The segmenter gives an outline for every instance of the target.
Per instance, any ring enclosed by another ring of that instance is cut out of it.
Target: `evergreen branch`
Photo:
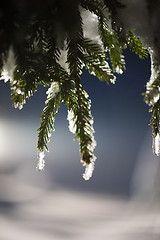
[[[40,116],[42,121],[40,126],[38,129],[38,140],[37,147],[40,152],[42,152],[45,150],[49,151],[48,150],[47,143],[49,142],[51,134],[51,131],[54,131],[54,126],[55,116],[58,111],[61,101],[62,101],[60,92],[59,85],[57,82],[53,82],[51,86],[47,92],[48,96],[46,102],[45,101],[45,106],[43,110],[42,115]]]
[[[114,71],[120,74],[123,73],[124,68],[125,70],[125,65],[124,54],[123,56],[122,51],[120,47],[119,48],[119,43],[118,45],[116,40],[114,48],[113,45],[109,50],[110,62],[111,60],[112,67]],[[114,36],[112,36],[111,35],[111,40],[112,38],[113,37],[114,39]]]
[[[103,46],[104,50],[105,48],[105,51],[108,46],[108,44],[106,40],[106,31],[111,31],[108,27],[107,20],[102,16],[101,15],[98,19],[98,27],[99,33]]]
[[[11,97],[14,102],[13,101],[14,106],[19,108],[21,109],[26,101],[26,99],[31,97],[37,90],[38,85],[40,84],[47,85],[51,82],[50,77],[45,65],[41,60],[40,56],[37,54],[28,54],[28,56],[25,56],[24,61],[25,66],[23,65],[18,65],[15,70],[14,72],[14,76],[12,81],[10,81],[11,91]],[[45,79],[45,83],[44,84],[43,79]]]
[[[87,180],[91,177],[94,166],[95,159],[96,159],[93,153],[96,143],[94,139],[93,132],[94,134],[93,125],[93,118],[90,111],[90,105],[91,107],[90,101],[87,94],[83,89],[81,85],[79,85],[79,87],[78,91],[73,91],[70,92],[69,97],[65,102],[67,105],[69,110],[68,112],[69,128],[71,132],[75,134],[75,138],[79,141],[80,148],[80,152],[82,156],[81,160],[84,166],[86,166],[86,170],[84,175],[82,176]],[[77,99],[77,92],[78,92],[79,97]]]
[[[159,122],[160,116],[160,100],[159,100],[151,107],[150,112],[152,112],[151,121],[150,119],[150,124],[152,128],[152,134],[153,138],[156,137],[157,134],[159,134],[160,128],[160,120]]]
[[[60,104],[63,100],[63,98],[68,95],[67,94],[68,80],[69,80],[68,75],[62,67],[58,64],[57,65],[57,70],[60,73],[55,76],[59,76],[59,77],[58,81],[54,81],[51,85],[51,86],[47,92],[48,96],[46,101],[45,104],[46,104],[44,108],[41,116],[40,116],[42,120],[41,123],[40,127],[38,129],[38,139],[37,148],[39,151],[38,155],[39,161],[37,167],[38,170],[43,170],[45,165],[44,155],[44,150],[48,151],[48,147],[47,145],[50,139],[51,133],[51,131],[54,131],[54,128],[55,116],[58,111]]]
[[[95,58],[100,59],[98,60],[103,61],[105,57],[105,53],[100,45],[87,38],[84,38],[83,41],[83,47],[85,52],[89,55],[95,56]]]
[[[17,56],[17,62],[19,67],[15,72],[14,77],[14,81],[11,82],[11,97],[14,101],[14,106],[21,109],[26,101],[26,99],[33,95],[34,92],[37,91],[38,84],[48,86],[53,80],[58,81],[60,76],[59,77],[60,70],[62,73],[62,69],[57,62],[60,56],[60,51],[57,46],[56,39],[53,29],[52,30],[52,36],[49,30],[51,30],[47,25],[43,23],[41,27],[36,22],[33,26],[35,32],[29,34],[30,37],[24,41],[24,50],[23,48],[24,53],[21,57]],[[45,27],[45,30],[42,28]]]
[[[75,133],[75,138],[79,140],[80,148],[80,152],[82,156],[82,161],[84,165],[91,166],[87,167],[84,176],[85,179],[89,179],[92,174],[95,158],[93,152],[94,147],[93,145],[94,139],[92,135],[93,134],[92,123],[92,119],[90,111],[90,102],[86,96],[82,87],[80,83],[80,78],[82,71],[84,56],[84,43],[82,27],[82,21],[79,11],[78,13],[79,19],[77,25],[77,32],[72,36],[68,38],[67,44],[67,48],[68,52],[67,61],[69,65],[70,73],[70,77],[74,82],[74,90],[71,90],[65,102],[67,104],[69,111],[69,115],[71,114],[72,118],[68,117],[69,121],[73,121],[75,126],[75,131],[70,130]]]
[[[159,97],[159,91],[160,77],[160,73],[151,85],[149,81],[146,85],[146,92],[142,95],[144,95],[144,100],[149,106],[154,105],[155,101],[156,102]]]
[[[110,61],[112,65],[112,69],[118,73],[121,73],[125,68],[125,63],[124,58],[120,44],[116,32],[109,29],[105,19],[102,17],[100,18],[99,19],[99,32],[104,48],[109,54]]]
[[[110,83],[115,83],[115,77],[111,72],[111,70],[108,64],[105,60],[102,62],[99,61],[99,59],[95,59],[94,57],[88,55],[84,55],[84,61],[86,69],[90,72],[89,73],[94,75],[97,76],[98,79],[102,81],[106,81],[107,83],[112,82]]]
[[[82,65],[83,59],[83,44],[84,46],[83,39],[83,31],[82,27],[83,25],[81,16],[79,11],[77,9],[77,19],[74,19],[78,22],[75,22],[75,29],[76,31],[72,34],[69,33],[68,35],[67,42],[67,62],[69,66],[70,74],[71,79],[73,79],[76,81],[80,81],[80,78],[82,70],[83,64]]]
[[[90,73],[98,77],[99,79],[100,80],[108,82],[106,83],[110,82],[114,83],[115,81],[115,77],[111,72],[111,70],[108,64],[105,59],[105,54],[100,45],[95,43],[92,41],[86,38],[84,38],[84,48],[86,53],[84,53],[83,60],[84,63],[86,68],[87,68]]]
[[[160,98],[152,107],[150,110],[151,113],[152,111],[151,121],[150,119],[150,124],[152,128],[152,136],[153,142],[152,146],[153,152],[156,156],[160,156],[160,144],[159,146],[160,138]]]
[[[148,51],[143,45],[140,39],[134,36],[132,32],[130,30],[128,33],[128,40],[127,44],[129,48],[139,56],[139,58],[143,59],[148,57]]]
[[[160,96],[160,70],[159,63],[158,63],[156,58],[151,54],[151,73],[150,80],[147,82],[146,87],[146,92],[142,95],[144,95],[144,99],[146,103],[150,106],[152,106],[159,100]]]
[[[114,82],[115,78],[110,69],[106,60],[111,64],[113,71],[121,73],[125,66],[124,57],[121,51],[127,46],[141,58],[147,57],[147,51],[142,45],[141,41],[130,32],[127,34],[121,31],[118,27],[114,28],[114,17],[117,7],[124,7],[116,0],[88,0],[52,1],[48,0],[46,4],[41,0],[37,6],[36,2],[25,1],[25,7],[15,1],[8,1],[2,5],[0,16],[0,69],[3,73],[3,59],[7,59],[8,49],[13,47],[16,57],[16,67],[12,65],[10,82],[11,90],[11,96],[14,101],[14,105],[21,108],[27,99],[36,91],[39,85],[50,86],[45,106],[41,115],[41,123],[38,129],[38,141],[37,145],[40,161],[38,167],[40,171],[44,166],[44,151],[49,149],[47,145],[50,139],[51,131],[54,131],[54,123],[56,114],[62,101],[64,101],[68,108],[69,129],[75,134],[75,138],[79,141],[81,155],[83,164],[87,167],[83,178],[89,179],[92,173],[94,167],[95,157],[93,153],[95,146],[93,123],[93,118],[91,112],[91,102],[88,97],[81,84],[81,77],[82,69],[84,65],[90,73],[96,75],[100,80],[104,80],[108,82]],[[159,88],[160,82],[159,59],[152,66],[154,70],[145,95],[145,100],[151,107],[152,114],[151,123],[153,137],[159,140],[160,136],[159,131],[160,125],[159,121],[160,117]],[[99,35],[103,46],[94,43],[90,40],[83,37],[83,25],[81,15],[79,9],[91,12],[93,16],[97,16],[99,27]],[[59,63],[61,52],[59,48],[63,46],[66,39],[67,45],[67,73]],[[158,151],[160,154],[160,146]],[[121,37],[124,37],[123,42]]]

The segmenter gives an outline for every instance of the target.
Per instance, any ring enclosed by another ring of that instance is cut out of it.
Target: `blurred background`
[[[56,119],[56,129],[49,144],[50,152],[46,154],[46,166],[43,172],[35,171],[38,160],[36,147],[37,139],[37,129],[40,123],[39,117],[43,108],[47,89],[42,88],[29,100],[22,110],[14,109],[11,105],[9,85],[0,81],[0,202],[0,240],[26,240],[30,239],[39,240],[55,240],[68,239],[85,240],[89,239],[96,240],[100,239],[125,240],[139,239],[143,240],[155,240],[160,239],[160,195],[159,190],[160,174],[159,159],[152,154],[152,143],[150,126],[148,126],[150,117],[149,109],[143,100],[142,94],[145,90],[145,85],[150,76],[150,60],[139,60],[137,56],[126,51],[126,70],[123,75],[118,75],[116,85],[108,85],[84,71],[82,77],[82,82],[92,101],[92,113],[94,117],[95,136],[97,143],[95,153],[97,160],[93,177],[88,181],[83,180],[82,175],[84,170],[81,165],[77,140],[73,141],[74,136],[69,132],[66,107],[62,105]]]

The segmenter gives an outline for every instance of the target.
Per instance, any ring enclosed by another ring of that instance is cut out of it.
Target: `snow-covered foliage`
[[[13,105],[21,109],[26,102],[26,99],[31,97],[37,91],[37,87],[41,85],[49,87],[47,94],[47,99],[41,117],[41,124],[38,130],[38,147],[40,161],[38,165],[39,170],[44,168],[44,151],[49,149],[47,145],[50,139],[51,133],[54,129],[55,116],[62,102],[66,104],[68,111],[69,128],[79,142],[82,159],[82,163],[87,167],[83,176],[86,180],[91,177],[94,167],[95,160],[94,151],[95,145],[93,123],[93,118],[91,112],[91,102],[81,84],[81,75],[84,67],[91,73],[107,83],[115,83],[116,78],[114,73],[122,74],[125,69],[125,58],[123,52],[124,49],[129,48],[141,58],[146,58],[150,53],[151,59],[151,76],[150,80],[146,85],[145,101],[151,107],[152,115],[151,123],[153,131],[153,136],[155,140],[155,151],[158,156],[159,149],[156,145],[159,141],[160,117],[160,48],[160,32],[159,28],[160,4],[157,0],[93,0],[48,1],[46,2],[40,1],[38,5],[36,0],[31,2],[11,0],[4,3],[4,7],[1,11],[0,20],[3,24],[0,27],[1,38],[0,39],[0,56],[0,61],[1,79],[10,80],[11,93],[11,97],[14,101]],[[11,9],[9,19],[6,9]],[[10,31],[7,30],[10,25]]]
[[[47,97],[46,104],[48,102],[50,98],[54,98],[60,90],[59,85],[57,82],[53,82],[50,87],[47,91],[48,92],[46,92],[48,96]]]
[[[150,55],[151,63],[151,73],[150,80],[146,83],[145,101],[151,108],[150,110],[152,113],[151,123],[153,136],[153,151],[158,157],[160,153],[160,110],[160,32],[159,28],[160,14],[160,1],[144,0],[118,0],[122,4],[122,8],[117,8],[116,15],[116,19],[117,23],[121,25],[125,32],[132,31],[136,37],[140,38],[144,46],[147,48]]]

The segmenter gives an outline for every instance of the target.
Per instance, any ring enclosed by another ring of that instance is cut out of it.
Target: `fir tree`
[[[41,123],[38,129],[38,141],[37,148],[39,152],[39,163],[37,167],[41,171],[44,167],[44,153],[49,150],[47,145],[54,128],[55,116],[62,102],[66,104],[68,111],[69,128],[79,142],[82,163],[86,168],[83,178],[88,179],[91,177],[95,162],[94,149],[96,144],[94,139],[93,118],[91,112],[91,102],[88,95],[81,84],[81,74],[84,67],[89,71],[89,73],[95,75],[98,79],[107,83],[115,83],[116,78],[114,73],[122,73],[125,68],[125,59],[123,54],[123,50],[128,48],[141,58],[146,58],[148,55],[148,51],[143,45],[139,37],[136,37],[132,29],[128,30],[117,20],[116,15],[118,9],[126,7],[115,0],[54,0],[26,1],[7,0],[1,3],[0,16],[0,61],[1,79],[10,81],[11,95],[14,107],[21,109],[28,99],[36,92],[39,85],[48,87],[45,106],[41,115]],[[151,125],[153,129],[153,137],[159,139],[159,129],[160,109],[159,90],[160,84],[159,63],[155,55],[153,58],[153,66],[155,73],[147,87],[145,98],[146,103],[152,106],[151,110],[153,113],[151,121]],[[86,22],[84,13],[89,14],[96,19],[97,35],[98,39],[92,39],[85,30]],[[156,154],[160,155],[160,150],[156,150]]]

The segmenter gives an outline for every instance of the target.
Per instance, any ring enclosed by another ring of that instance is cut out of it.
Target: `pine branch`
[[[160,141],[160,99],[151,107],[150,112],[152,112],[151,121],[150,119],[150,124],[152,128],[152,134],[153,142],[152,149],[153,147],[153,152],[156,156],[160,156],[160,143],[159,145]]]
[[[148,82],[146,85],[146,92],[142,95],[144,95],[144,100],[149,106],[154,105],[154,104],[159,98],[159,94],[160,78],[160,74],[158,74],[158,75],[154,81],[153,82],[153,83]]]
[[[107,83],[111,82],[109,83],[115,83],[115,77],[111,72],[111,70],[108,64],[105,60],[102,62],[99,61],[99,59],[95,59],[94,57],[88,55],[84,55],[84,61],[86,69],[90,72],[88,73],[95,75],[98,79],[102,81],[106,81]]]
[[[99,61],[103,62],[103,61],[105,57],[105,53],[101,46],[98,44],[87,38],[83,38],[83,47],[85,52],[89,55],[95,56],[95,58],[99,59]]]
[[[26,99],[33,95],[33,93],[37,91],[38,84],[39,85],[49,86],[53,80],[59,81],[59,72],[60,66],[57,62],[60,56],[60,52],[56,42],[56,38],[53,27],[51,29],[46,23],[41,25],[36,23],[32,25],[35,32],[30,31],[30,35],[28,32],[28,39],[24,41],[23,55],[17,55],[17,62],[18,66],[14,74],[14,78],[15,80],[11,82],[11,97],[14,101],[14,106],[17,107],[22,108],[24,103],[26,102]],[[45,30],[41,27],[44,26]],[[52,32],[52,35],[49,33]]]
[[[47,150],[48,152],[48,147],[47,145],[50,140],[51,134],[51,132],[55,130],[54,126],[55,118],[56,113],[57,113],[61,103],[68,95],[68,93],[67,89],[70,89],[69,81],[69,77],[66,71],[58,64],[57,63],[56,75],[54,76],[59,77],[58,81],[54,81],[51,85],[47,92],[48,96],[41,116],[40,117],[42,121],[40,126],[38,129],[38,139],[37,148],[39,152],[38,156],[39,160],[37,167],[38,170],[43,170],[45,165],[44,156],[44,151]]]
[[[128,33],[128,40],[127,44],[129,48],[139,56],[139,58],[143,59],[148,57],[148,51],[143,45],[140,39],[134,36],[132,32],[130,30]]]
[[[85,180],[87,180],[91,177],[94,167],[94,163],[96,158],[93,153],[94,149],[96,145],[93,134],[94,134],[93,123],[93,118],[90,111],[91,103],[86,92],[83,89],[81,85],[79,85],[79,88],[75,91],[70,91],[69,98],[65,102],[67,105],[69,110],[68,112],[69,128],[71,132],[75,134],[75,138],[79,141],[80,148],[80,152],[82,156],[81,160],[84,166],[86,166],[86,170],[83,176]],[[78,98],[77,96],[78,93]]]
[[[14,102],[13,103],[15,107],[19,107],[21,109],[26,101],[26,99],[31,97],[37,90],[38,85],[42,84],[44,85],[48,85],[51,81],[48,72],[45,68],[47,68],[46,67],[43,61],[42,63],[41,56],[38,55],[40,54],[30,54],[27,52],[24,59],[24,65],[20,65],[18,64],[14,72],[14,76],[12,80],[11,82],[10,80],[11,92],[11,97]],[[45,79],[45,83],[44,84],[43,79]]]
[[[159,133],[160,129],[160,120],[159,122],[160,116],[160,100],[159,100],[151,107],[150,112],[152,112],[152,116],[150,122],[151,127],[152,125],[152,136],[155,137],[157,137],[155,136]]]
[[[150,106],[152,106],[159,100],[160,96],[160,77],[160,73],[159,58],[159,54],[153,51],[150,51],[151,63],[151,73],[150,80],[147,82],[146,87],[146,92],[142,95],[144,95],[144,99],[146,103]]]
[[[40,116],[42,121],[40,126],[38,129],[38,142],[37,147],[40,152],[44,152],[44,150],[46,150],[48,151],[47,143],[49,142],[51,134],[51,130],[52,131],[56,130],[54,128],[55,116],[58,111],[61,101],[62,101],[60,91],[59,85],[57,82],[53,82],[51,86],[47,92],[48,96],[46,102],[45,101],[45,106],[43,110],[42,115]]]
[[[122,73],[122,72],[125,68],[125,64],[124,57],[122,51],[121,46],[118,39],[116,32],[111,29],[108,28],[108,25],[105,18],[104,17],[100,17],[99,20],[99,32],[104,48],[109,54],[110,61],[112,65],[112,69],[118,73]]]
[[[83,65],[82,65],[84,58],[84,43],[82,27],[82,20],[79,12],[76,12],[79,18],[77,24],[77,31],[72,37],[68,36],[67,48],[68,52],[67,61],[69,65],[70,73],[70,78],[73,79],[75,86],[74,90],[68,95],[67,101],[65,101],[72,116],[72,119],[69,118],[71,122],[73,120],[75,127],[75,132],[74,130],[75,136],[79,141],[80,147],[80,152],[82,156],[82,160],[84,165],[90,165],[90,167],[87,167],[84,176],[85,179],[89,179],[91,177],[94,163],[95,159],[93,152],[94,147],[92,146],[94,141],[93,135],[92,124],[92,119],[90,111],[90,102],[86,96],[85,97],[84,91],[80,83],[80,78],[82,70]]]
[[[83,59],[85,66],[89,72],[89,73],[94,75],[98,77],[98,79],[102,81],[106,81],[107,83],[112,82],[110,83],[115,83],[115,77],[111,72],[111,70],[105,58],[106,58],[104,52],[103,52],[101,47],[97,44],[88,39],[85,38],[84,41],[84,47],[85,51]]]
[[[39,160],[38,169],[42,170],[44,166],[44,151],[48,149],[48,143],[50,139],[51,133],[54,129],[55,116],[58,111],[60,104],[64,101],[68,108],[69,129],[75,134],[75,138],[79,141],[82,162],[86,167],[84,178],[89,179],[94,168],[95,157],[93,153],[95,146],[93,123],[93,118],[91,112],[91,102],[88,97],[81,84],[81,78],[82,68],[85,66],[91,74],[95,75],[101,80],[114,83],[115,79],[107,62],[108,61],[113,71],[120,73],[125,69],[125,62],[122,50],[127,46],[141,58],[147,57],[147,52],[140,40],[134,36],[132,32],[126,33],[120,30],[114,19],[117,8],[124,6],[116,0],[77,0],[59,1],[57,0],[44,2],[40,1],[38,5],[35,1],[31,2],[26,2],[26,6],[20,10],[17,1],[8,2],[9,6],[4,2],[5,8],[1,7],[0,20],[0,70],[4,70],[3,62],[7,60],[9,49],[14,48],[16,66],[12,66],[10,77],[11,95],[14,102],[14,106],[21,108],[27,99],[35,93],[39,85],[50,86],[44,108],[41,117],[41,123],[38,129],[38,140],[37,147],[39,151]],[[159,94],[160,79],[159,76],[159,63],[154,65],[153,77],[147,86],[147,90],[145,96],[145,101],[151,106],[152,116],[151,123],[154,139],[160,141],[159,126],[160,113]],[[84,9],[97,16],[99,31],[99,35],[102,43],[101,46],[95,43],[89,39],[85,39],[83,35],[83,25],[80,11]],[[66,50],[67,58],[67,72],[63,69],[61,61],[61,52],[60,48],[64,50],[65,42],[67,46]],[[160,148],[155,152],[160,154]],[[121,37],[121,33],[123,36],[123,42]]]

